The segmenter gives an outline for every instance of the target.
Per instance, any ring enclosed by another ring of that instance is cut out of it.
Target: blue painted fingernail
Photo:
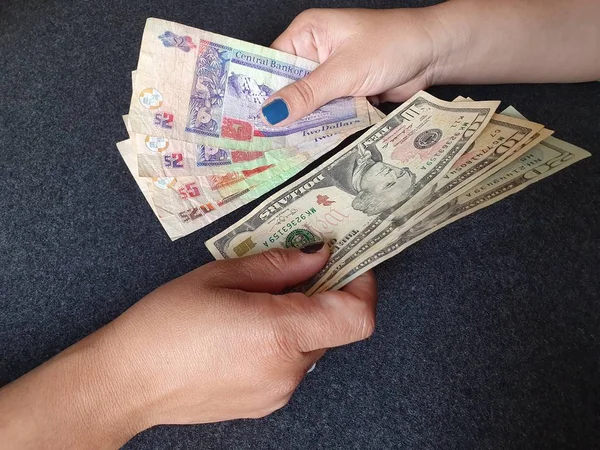
[[[289,115],[289,111],[287,106],[285,102],[281,99],[275,99],[275,100],[266,105],[262,107],[262,112],[267,121],[272,125],[276,125],[286,119]]]

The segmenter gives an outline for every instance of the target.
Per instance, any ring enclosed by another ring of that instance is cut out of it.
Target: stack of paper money
[[[590,155],[585,150],[551,137],[552,132],[542,125],[526,120],[513,107],[496,114],[497,102],[483,102],[460,98],[452,102],[441,101],[424,92],[419,92],[354,142],[305,176],[270,197],[243,219],[207,242],[207,247],[217,259],[239,257],[278,247],[298,247],[314,241],[325,241],[330,245],[331,257],[323,270],[299,289],[309,294],[340,288],[357,276],[393,256],[424,237],[448,224],[496,202]]]
[[[129,114],[124,119],[130,138],[116,145],[151,207],[170,237],[174,240],[200,228],[264,194],[296,174],[310,163],[336,146],[346,137],[379,121],[384,115],[371,106],[365,98],[344,98],[333,101],[294,124],[284,127],[271,127],[261,117],[261,107],[267,98],[281,88],[305,76],[316,67],[316,63],[296,56],[163,20],[148,19],[144,32],[137,70],[132,73],[133,90]]]

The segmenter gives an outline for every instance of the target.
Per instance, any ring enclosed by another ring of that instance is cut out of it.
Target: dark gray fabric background
[[[600,135],[600,82],[577,85],[497,86],[433,88],[429,92],[448,100],[459,94],[480,99],[499,99],[520,109],[528,117],[558,131],[555,135],[589,150],[593,157],[434,234],[376,270],[380,288],[377,331],[368,341],[329,352],[302,384],[288,406],[268,418],[198,426],[156,427],[132,439],[126,449],[260,449],[597,448],[600,437],[600,309],[599,305]],[[130,0],[66,1],[1,1],[0,6],[0,170],[0,384],[8,383],[106,323],[157,286],[212,259],[202,242],[251,211],[254,203],[175,243],[168,240],[120,158],[114,143],[127,137],[120,115],[127,112],[130,95],[130,71],[135,68],[145,19],[154,16],[268,45],[301,10],[314,6],[418,6],[428,2],[344,1],[327,2]]]

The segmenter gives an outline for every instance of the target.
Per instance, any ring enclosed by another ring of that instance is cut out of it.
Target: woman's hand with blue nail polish
[[[597,44],[600,40],[600,2],[592,0],[572,0],[571,4],[560,0],[451,0],[429,7],[376,10],[360,9],[310,9],[298,15],[289,26],[272,44],[273,48],[321,63],[311,74],[281,89],[265,101],[268,119],[269,107],[275,99],[280,99],[287,108],[279,107],[271,123],[284,126],[305,116],[326,103],[340,97],[351,96],[367,96],[376,103],[387,101],[399,102],[434,84],[471,84],[594,81],[600,79],[600,55]]]
[[[274,48],[322,63],[311,74],[281,89],[266,100],[262,110],[264,119],[272,125],[286,125],[303,117],[333,99],[346,96],[379,96],[378,101],[399,101],[410,97],[413,93],[430,85],[434,76],[436,49],[431,35],[437,24],[436,16],[430,9],[395,10],[325,9],[308,10],[298,15],[285,32],[272,44]]]

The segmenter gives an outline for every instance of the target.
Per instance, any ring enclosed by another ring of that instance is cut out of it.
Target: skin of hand
[[[321,63],[311,74],[279,90],[265,101],[265,107],[277,99],[283,99],[289,115],[275,126],[285,126],[305,116],[332,99],[348,96],[367,96],[375,104],[386,101],[399,102],[406,100],[418,91],[437,84],[473,84],[594,81],[600,79],[600,2],[596,0],[527,0],[451,0],[431,7],[381,10],[353,9],[313,9],[302,12],[273,43],[273,48]]]
[[[156,424],[187,424],[262,417],[284,406],[310,367],[327,349],[367,338],[372,334],[375,322],[376,290],[374,276],[369,273],[355,280],[340,291],[327,292],[308,297],[300,293],[276,294],[311,277],[326,263],[329,253],[327,246],[313,245],[311,254],[297,249],[273,250],[254,256],[210,263],[156,289],[112,322],[19,379],[0,390],[0,440],[5,448],[117,448],[137,433]]]
[[[307,76],[281,89],[266,100],[265,106],[277,98],[283,99],[288,106],[289,117],[276,125],[284,126],[301,118],[333,99],[348,96],[371,96],[374,103],[402,100],[432,84],[432,63],[437,57],[431,29],[436,29],[437,18],[425,9],[402,9],[380,10],[358,9],[310,9],[297,16],[289,26],[273,43],[270,47],[322,63]]]

